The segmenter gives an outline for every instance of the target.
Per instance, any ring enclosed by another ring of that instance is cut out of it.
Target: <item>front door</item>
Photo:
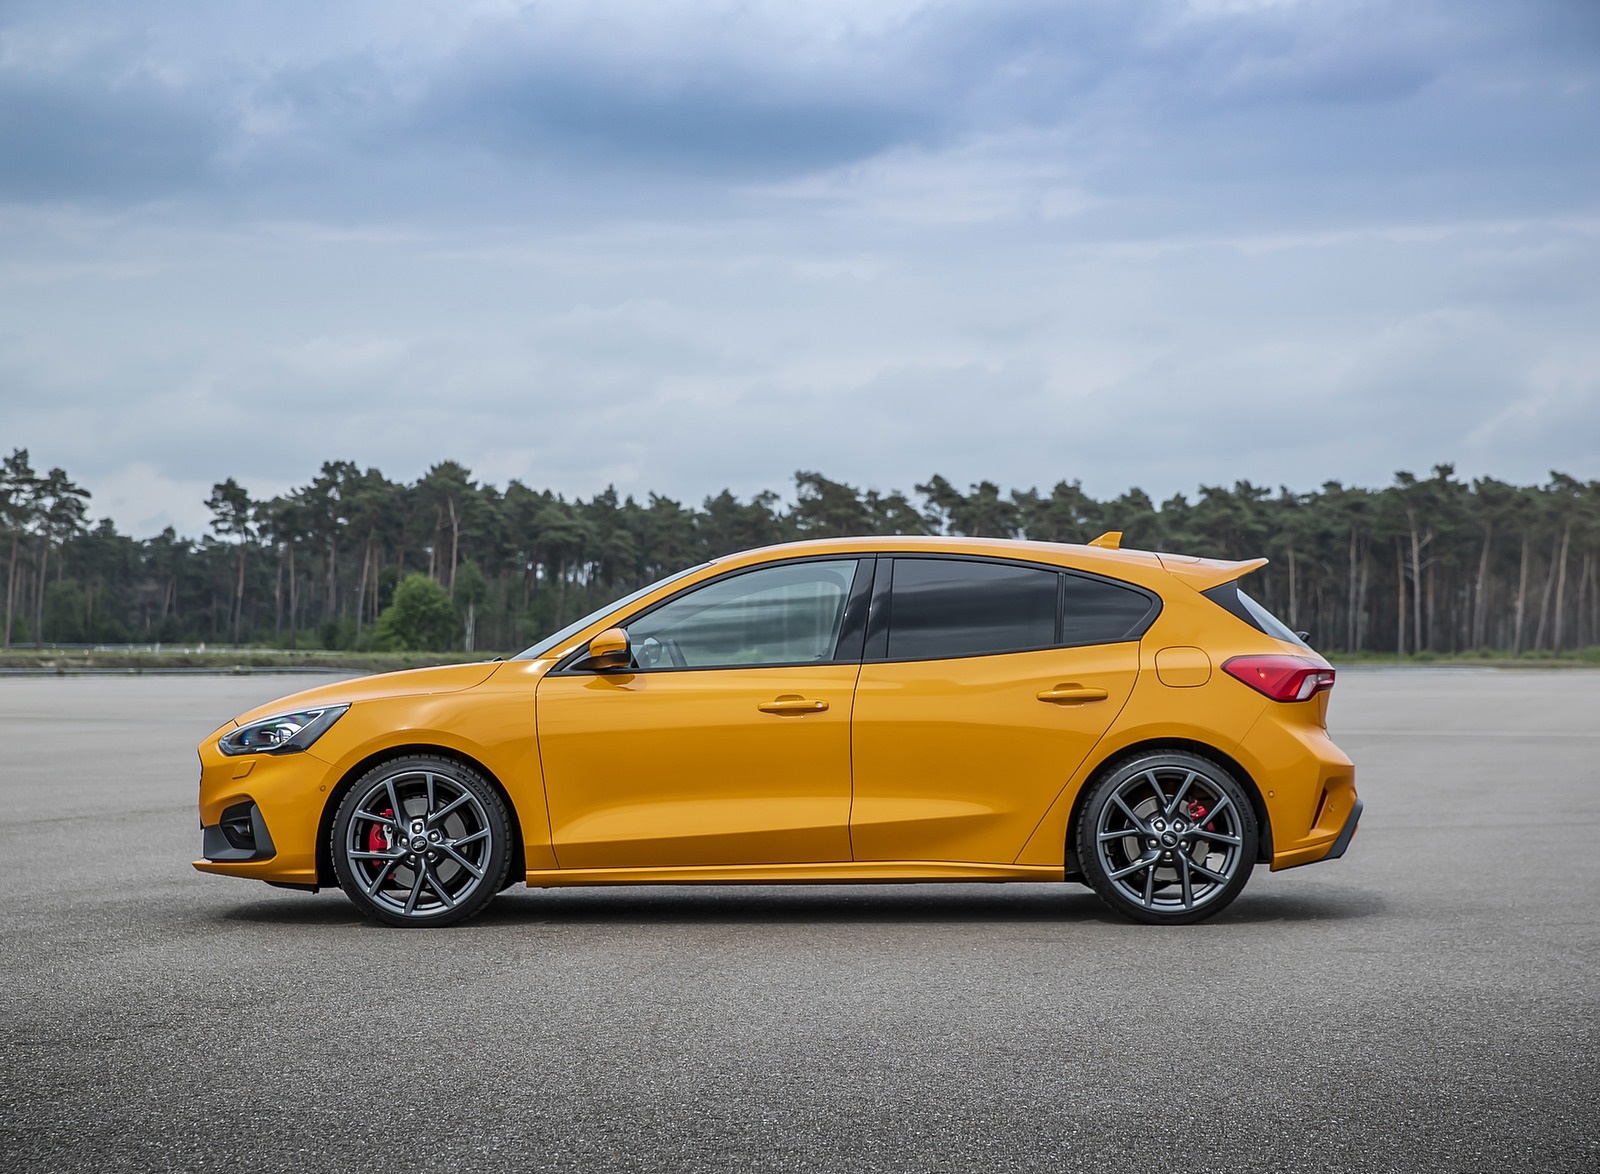
[[[554,672],[540,681],[536,715],[555,854],[561,868],[639,868],[848,861],[851,784],[850,721],[860,648],[839,652],[848,603],[865,608],[865,593],[857,590],[859,560],[848,558],[779,564],[740,572],[694,587],[626,623],[635,664],[625,672]]]

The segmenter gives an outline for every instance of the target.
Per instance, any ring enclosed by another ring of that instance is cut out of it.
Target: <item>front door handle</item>
[[[828,710],[828,701],[819,699],[808,699],[796,696],[784,696],[770,701],[759,702],[756,707],[763,712],[780,714],[818,712]]]
[[[1088,687],[1072,684],[1065,684],[1039,692],[1036,697],[1042,701],[1060,704],[1078,704],[1108,699],[1108,691],[1102,688]]]

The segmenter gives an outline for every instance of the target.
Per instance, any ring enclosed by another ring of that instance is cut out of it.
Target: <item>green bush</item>
[[[68,579],[49,584],[45,589],[43,624],[44,641],[48,642],[71,643],[83,642],[85,638],[86,601],[82,591],[75,580]]]
[[[395,588],[393,603],[380,614],[373,642],[374,648],[385,651],[428,650],[441,652],[451,646],[458,631],[459,619],[456,608],[445,589],[426,574],[414,573],[403,579]]]

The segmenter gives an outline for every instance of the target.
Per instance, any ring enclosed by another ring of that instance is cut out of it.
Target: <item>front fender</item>
[[[540,665],[512,662],[485,685],[459,693],[376,699],[358,703],[316,743],[312,751],[329,763],[331,776],[340,783],[350,781],[375,761],[412,751],[441,750],[478,762],[502,788],[520,824],[527,869],[555,868],[534,715],[534,685]],[[337,785],[329,790],[330,801],[336,797]]]

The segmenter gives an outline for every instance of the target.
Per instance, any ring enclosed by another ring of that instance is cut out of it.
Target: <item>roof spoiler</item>
[[[1243,577],[1268,564],[1269,560],[1265,557],[1239,561],[1204,559],[1196,557],[1161,553],[1157,555],[1165,570],[1198,592],[1202,592]]]

